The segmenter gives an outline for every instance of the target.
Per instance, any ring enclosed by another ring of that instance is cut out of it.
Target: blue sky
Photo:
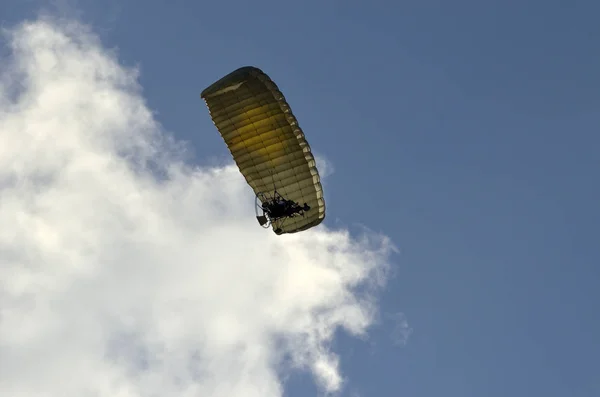
[[[213,164],[227,159],[228,153],[199,96],[201,90],[231,70],[244,65],[258,65],[276,81],[288,99],[315,152],[329,160],[336,171],[325,181],[328,227],[357,229],[361,224],[390,236],[400,251],[394,258],[394,275],[380,299],[381,320],[366,342],[340,334],[333,344],[349,384],[344,394],[366,396],[510,396],[589,397],[600,395],[600,315],[600,247],[597,230],[600,225],[599,195],[600,55],[596,44],[600,41],[599,4],[590,0],[471,1],[341,2],[238,2],[130,1],[76,2],[60,10],[91,25],[106,47],[117,49],[120,62],[139,67],[142,92],[157,120],[177,137],[190,143],[195,164]],[[36,16],[42,3],[5,0],[0,6],[1,23],[6,27]],[[296,397],[316,394],[311,378],[298,376],[290,380],[284,395]],[[394,345],[391,335],[398,313],[404,313],[412,332],[404,346]]]

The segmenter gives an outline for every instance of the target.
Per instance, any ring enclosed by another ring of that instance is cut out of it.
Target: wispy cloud
[[[412,327],[409,326],[406,316],[402,313],[397,313],[393,314],[388,314],[388,318],[392,321],[391,332],[391,336],[392,342],[396,345],[403,346],[407,343],[409,338],[413,331]]]
[[[336,391],[342,386],[337,357],[328,347],[337,327],[361,336],[375,318],[373,296],[355,293],[355,287],[379,281],[393,247],[384,235],[355,239],[343,231],[330,230],[323,226],[298,235],[277,236],[258,227],[247,204],[252,202],[251,193],[235,166],[193,169],[177,159],[177,145],[161,130],[141,96],[135,71],[123,68],[86,27],[72,21],[41,19],[18,26],[4,36],[14,52],[3,63],[0,87],[0,335],[0,389],[5,396],[109,396],[113,397],[158,396],[266,397],[283,395],[278,374],[282,363],[311,371],[325,391]]]
[[[326,178],[333,174],[335,171],[333,164],[331,161],[321,154],[316,154],[315,157],[320,176],[322,179]]]

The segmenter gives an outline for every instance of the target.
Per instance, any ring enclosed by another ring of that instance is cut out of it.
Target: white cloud
[[[315,154],[315,157],[320,177],[323,179],[327,178],[335,172],[335,169],[331,160],[322,155],[318,154]]]
[[[341,382],[337,356],[328,349],[336,328],[359,335],[373,322],[375,303],[370,296],[356,293],[355,288],[380,280],[393,247],[385,237],[371,235],[357,241],[346,233],[321,227],[296,235],[278,236],[260,228],[253,217],[251,192],[234,165],[220,168],[192,168],[177,159],[177,147],[166,137],[144,103],[133,71],[121,67],[112,53],[104,49],[88,29],[74,22],[43,19],[17,26],[5,36],[14,53],[4,60],[0,86],[0,325],[0,394],[13,397],[157,396],[266,397],[283,395],[278,373],[284,362],[311,371],[326,392],[339,390]]]

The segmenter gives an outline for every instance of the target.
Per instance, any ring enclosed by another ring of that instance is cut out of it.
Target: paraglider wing
[[[308,229],[321,223],[325,216],[325,206],[322,187],[315,160],[304,134],[291,110],[289,105],[275,83],[261,70],[255,67],[247,66],[236,70],[212,84],[201,93],[214,123],[223,138],[242,174],[257,196],[261,193],[276,191],[287,200],[291,200],[302,206],[306,203],[311,208],[301,216],[290,217],[278,227],[277,234],[293,233]]]

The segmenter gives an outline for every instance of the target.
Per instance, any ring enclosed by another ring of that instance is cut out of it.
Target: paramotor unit
[[[256,214],[259,224],[266,228],[271,226],[276,234],[293,233],[309,229],[321,223],[325,217],[325,205],[322,187],[314,156],[304,134],[283,95],[275,83],[261,70],[252,66],[246,66],[233,71],[203,90],[201,96],[207,105],[212,120],[225,142],[242,174],[255,193]]]
[[[297,203],[291,200],[284,199],[275,189],[273,195],[269,192],[260,192],[256,195],[255,204],[256,217],[260,225],[265,228],[272,226],[276,234],[281,234],[283,231],[282,227],[288,219],[300,216],[304,217],[305,213],[310,210],[310,206],[306,202],[301,206]]]

